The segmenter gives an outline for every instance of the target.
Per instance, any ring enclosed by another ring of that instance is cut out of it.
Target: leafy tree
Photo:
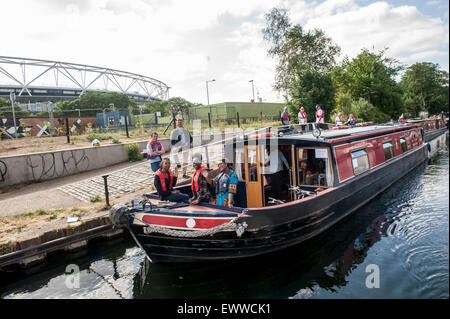
[[[183,118],[188,116],[189,115],[190,107],[191,109],[194,105],[194,104],[180,97],[173,97],[168,100],[167,100],[169,107],[170,112],[176,116],[177,115],[181,115],[184,117]]]
[[[11,102],[3,98],[0,98],[0,116],[11,118],[13,117]],[[30,113],[27,111],[23,111],[21,107],[16,103],[14,105],[14,109],[15,117],[18,118],[23,117],[30,116]]]
[[[351,114],[353,113],[352,109],[352,105],[353,101],[351,94],[347,92],[342,92],[340,91],[336,93],[335,98],[336,107],[333,111],[331,115],[332,117],[330,118],[334,118],[338,113],[338,112],[342,112],[344,117],[346,118]]]
[[[149,102],[146,102],[144,107],[146,113],[152,113],[161,112],[161,116],[163,117],[168,115],[169,113],[169,102],[167,101],[153,101]]]
[[[424,62],[420,63],[416,63],[408,67],[404,75],[402,76],[401,85],[404,91],[403,98],[408,113],[412,116],[418,116],[420,111],[428,111],[429,114],[434,114],[449,110],[449,97],[448,93],[449,81],[449,75],[447,71],[439,70],[439,66],[440,65],[428,62]]]
[[[274,88],[279,91],[283,92],[287,95],[295,82],[301,81],[303,76],[314,74],[322,74],[330,72],[335,64],[335,58],[340,52],[340,47],[334,44],[330,38],[326,36],[322,30],[316,29],[309,31],[305,31],[301,25],[291,25],[286,9],[273,8],[270,13],[265,15],[267,26],[263,31],[263,38],[272,44],[268,52],[270,56],[277,58],[278,62],[276,68],[275,84]]]
[[[395,79],[402,67],[395,59],[385,57],[385,50],[374,53],[362,48],[362,52],[355,58],[350,61],[346,56],[341,66],[334,68],[333,73],[333,81],[339,91],[350,94],[354,100],[364,99],[383,113],[395,120],[404,112],[402,94],[402,89]]]
[[[308,71],[303,74],[300,80],[293,82],[292,86],[289,90],[292,101],[288,105],[291,113],[296,114],[299,112],[301,106],[303,106],[307,115],[308,121],[311,122],[315,121],[315,111],[316,113],[315,105],[319,104],[325,113],[325,121],[329,122],[331,110],[333,109],[334,101],[334,90],[330,73],[321,74],[316,72]]]
[[[117,110],[121,109],[124,110],[131,106],[133,111],[138,113],[139,109],[137,102],[131,99],[126,95],[121,93],[111,92],[106,93],[98,92],[86,92],[77,99],[72,101],[65,101],[57,103],[56,110],[73,110],[80,109],[82,113],[81,114],[85,116],[94,116],[98,113],[101,113],[103,109],[107,109],[109,111]]]
[[[351,112],[357,120],[362,121],[371,121],[377,123],[385,123],[390,120],[390,116],[384,113],[377,108],[369,102],[363,98],[359,98],[358,101],[352,103]]]

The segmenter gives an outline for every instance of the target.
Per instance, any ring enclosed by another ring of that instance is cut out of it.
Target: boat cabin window
[[[385,159],[386,161],[394,157],[394,150],[393,146],[391,142],[387,142],[382,144],[385,157]]]
[[[249,182],[256,182],[258,181],[257,172],[257,164],[258,166],[257,159],[257,153],[256,149],[251,149],[249,148],[247,152],[247,159],[249,176]]]
[[[400,138],[400,142],[402,150],[403,153],[407,151],[408,150],[407,145],[406,139],[404,138]]]
[[[328,148],[298,148],[298,177],[299,185],[320,187],[327,186],[332,186],[332,171],[330,157]]]
[[[280,145],[274,150],[268,144],[260,149],[261,159],[261,170],[264,194],[264,206],[267,206],[273,199],[285,201],[289,201],[292,200],[291,195],[288,188],[293,185],[291,176],[292,162],[292,145]]]
[[[352,163],[355,175],[358,175],[366,171],[370,168],[367,152],[366,150],[356,150],[358,151],[351,152]]]

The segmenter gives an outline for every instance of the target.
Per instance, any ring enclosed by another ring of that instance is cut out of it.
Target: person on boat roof
[[[169,201],[174,202],[188,202],[189,198],[187,194],[180,193],[180,191],[173,189],[177,183],[178,171],[178,167],[175,168],[173,173],[170,169],[170,162],[169,158],[164,158],[160,164],[160,168],[156,171],[154,179],[154,185],[159,195],[161,200]]]
[[[316,123],[325,123],[324,120],[324,112],[321,108],[320,105],[317,104],[315,107],[316,109]]]
[[[208,168],[201,165],[202,159],[201,154],[197,153],[193,157],[193,166],[195,170],[192,179],[192,183],[191,188],[193,196],[189,199],[189,203],[195,205],[201,202],[209,202],[212,196],[208,188],[208,180],[209,182],[208,173]]]
[[[284,107],[284,109],[281,115],[281,121],[283,125],[289,125],[289,123],[291,119],[291,117],[288,112],[288,107]]]
[[[343,124],[342,112],[339,112],[335,119],[336,126],[337,125],[339,126]]]
[[[347,124],[350,125],[354,125],[356,124],[356,120],[353,115],[354,114],[350,114],[348,120]]]
[[[220,172],[213,181],[213,186],[215,186],[217,195],[216,200],[216,205],[222,206],[233,207],[234,201],[234,197],[237,193],[238,179],[237,174],[231,169],[229,164],[226,159],[222,159],[218,165]]]

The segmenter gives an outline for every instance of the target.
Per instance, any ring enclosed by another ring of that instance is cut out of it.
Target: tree
[[[146,112],[148,113],[152,113],[161,112],[161,116],[163,117],[168,115],[169,111],[169,102],[167,101],[152,101],[150,102],[146,102],[144,107]]]
[[[404,91],[403,98],[407,110],[410,115],[415,117],[419,115],[420,111],[428,111],[429,114],[434,114],[449,110],[449,97],[448,93],[449,81],[449,75],[447,71],[439,70],[439,66],[440,65],[428,62],[424,62],[420,63],[416,63],[408,67],[401,80],[401,85]]]
[[[170,112],[174,115],[182,115],[184,119],[184,117],[189,115],[189,111],[194,105],[190,102],[180,97],[174,97],[167,100],[169,107]]]
[[[83,116],[94,116],[98,113],[101,113],[103,109],[107,109],[108,111],[119,110],[119,109],[126,110],[131,106],[134,114],[135,112],[139,113],[139,108],[136,101],[132,100],[125,94],[113,92],[104,93],[100,92],[86,92],[77,99],[72,101],[68,101],[58,102],[55,111],[60,110],[74,110],[80,109]]]
[[[12,103],[3,98],[0,98],[0,116],[5,117],[12,118],[13,116],[11,104]],[[27,111],[23,111],[21,107],[17,104],[15,102],[14,107],[14,111],[16,119],[23,117],[30,116],[30,113]]]
[[[385,57],[385,50],[374,53],[362,48],[362,52],[357,57],[350,61],[347,57],[340,66],[334,68],[332,78],[337,90],[344,93],[349,93],[352,97],[356,101],[362,98],[375,107],[383,114],[387,115],[393,119],[397,119],[404,111],[402,95],[402,89],[395,79],[402,67],[395,59]]]
[[[359,100],[352,103],[351,109],[351,113],[354,115],[357,120],[362,121],[371,121],[377,123],[387,123],[390,119],[389,115],[382,112],[369,102],[363,98],[359,98]]]
[[[334,90],[330,73],[321,74],[316,72],[308,71],[305,72],[300,80],[294,82],[289,90],[292,101],[288,105],[291,113],[296,114],[299,112],[301,106],[303,106],[310,122],[315,121],[315,111],[316,113],[315,105],[319,104],[325,113],[325,121],[329,122],[331,111],[333,109],[334,101]]]
[[[340,47],[334,44],[330,38],[326,36],[322,30],[316,29],[309,31],[305,31],[301,25],[296,25],[292,26],[288,18],[287,10],[283,9],[273,8],[271,12],[265,15],[267,26],[263,31],[263,36],[265,40],[269,41],[272,45],[268,52],[270,56],[277,58],[278,62],[276,68],[275,84],[274,88],[279,91],[284,92],[287,98],[294,83],[302,80],[305,75],[329,73],[335,64],[335,57],[340,54]]]

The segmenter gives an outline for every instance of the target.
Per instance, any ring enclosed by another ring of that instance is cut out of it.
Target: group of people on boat
[[[316,111],[315,116],[316,120],[315,123],[325,123],[324,119],[325,115],[325,114],[320,105],[318,103],[315,107]],[[298,115],[298,124],[302,125],[306,125],[308,122],[306,113],[303,106],[301,106]],[[281,114],[281,121],[283,125],[289,125],[291,120],[291,117],[288,111],[288,107],[284,107],[283,111]]]
[[[353,115],[354,114],[349,114],[348,120],[346,121],[344,121],[342,112],[339,112],[336,117],[335,119],[335,123],[337,126],[346,125],[354,125],[356,124],[356,120]]]
[[[170,169],[171,163],[169,158],[164,158],[160,164],[160,168],[155,172],[154,185],[162,201],[183,202],[195,205],[199,204],[200,202],[211,203],[221,206],[233,207],[234,201],[234,197],[237,192],[238,178],[236,174],[231,168],[226,159],[222,159],[218,165],[219,174],[213,178],[210,177],[208,168],[202,165],[202,155],[198,153],[193,156],[193,167],[195,171],[192,177],[191,184],[192,197],[179,191],[173,189],[176,185],[179,171],[177,166],[173,171]],[[214,201],[209,187],[215,188],[215,196]]]
[[[350,114],[348,120],[344,121],[343,117],[342,112],[339,112],[335,119],[336,125],[356,125],[356,120],[352,113]],[[315,116],[315,123],[325,123],[325,112],[318,103],[315,107],[316,111]],[[302,125],[306,125],[308,122],[307,115],[303,106],[301,106],[298,115],[298,124]],[[284,107],[283,111],[281,114],[281,121],[283,125],[290,125],[291,117],[288,111],[288,107]]]
[[[171,133],[171,138],[170,138],[176,166],[172,171],[171,166],[171,162],[169,158],[161,158],[166,152],[163,146],[158,140],[158,132],[155,131],[151,133],[151,139],[147,144],[147,157],[150,163],[151,169],[155,174],[154,185],[159,195],[161,200],[175,202],[184,202],[195,205],[201,202],[205,202],[209,203],[214,202],[218,205],[232,207],[234,203],[234,197],[237,191],[238,178],[235,172],[231,168],[230,164],[224,159],[218,164],[219,174],[214,178],[209,178],[208,168],[202,165],[202,158],[200,153],[195,154],[192,159],[192,164],[195,171],[192,177],[191,185],[192,197],[179,191],[174,189],[177,183],[180,168],[183,167],[183,178],[189,178],[186,174],[190,150],[193,139],[189,131],[183,127],[183,119],[177,119],[177,126]],[[216,198],[213,198],[210,189],[215,189]],[[180,153],[183,158],[182,167],[179,157]]]

